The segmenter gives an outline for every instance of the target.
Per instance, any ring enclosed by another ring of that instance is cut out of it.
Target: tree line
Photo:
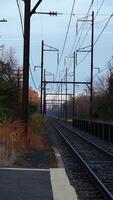
[[[11,48],[7,50],[6,50],[0,58],[0,120],[1,122],[6,119],[8,118],[17,119],[21,119],[22,109],[21,111],[22,105],[22,69],[18,64],[16,58],[15,51]],[[33,113],[38,111],[39,107],[39,98],[37,93],[30,88],[29,91],[29,115],[32,115]]]
[[[93,120],[112,121],[113,119],[113,72],[112,70],[108,70],[110,71],[103,76],[99,76],[99,78],[97,78],[93,85]],[[75,118],[84,119],[90,119],[90,110],[90,90],[87,88],[86,92],[84,92],[81,94],[75,96]],[[61,117],[65,117],[65,115],[66,103],[63,103],[62,107],[61,105],[59,106],[53,107],[53,112]],[[72,119],[72,115],[73,111],[72,112],[73,106],[73,97],[71,96],[67,103],[67,115],[68,119]]]

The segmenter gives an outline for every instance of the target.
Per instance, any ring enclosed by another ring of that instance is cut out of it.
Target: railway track
[[[52,122],[52,123],[54,127],[61,136],[65,142],[65,143],[71,151],[72,152],[74,157],[78,158],[79,162],[86,171],[88,175],[93,181],[98,188],[101,194],[108,200],[113,200],[113,154],[109,152],[103,148],[93,142],[91,142],[83,137],[79,135],[69,128],[66,127],[57,121]]]

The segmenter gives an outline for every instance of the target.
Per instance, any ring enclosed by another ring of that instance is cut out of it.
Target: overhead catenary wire
[[[91,28],[91,24],[86,34],[83,39],[81,45],[80,43],[79,50],[81,48],[85,40],[86,39]],[[99,13],[103,5],[105,0],[102,0],[101,4],[97,12],[96,13],[95,18],[94,16],[94,20],[95,20]]]
[[[18,10],[19,14],[20,21],[22,33],[23,39],[24,37],[24,32],[23,23],[21,10],[19,2],[19,0],[16,0]],[[38,88],[36,86],[33,76],[32,71],[30,66],[29,66],[31,77],[33,84],[36,90],[38,90]],[[33,63],[32,59],[31,55],[30,54],[31,60]]]
[[[80,36],[79,34],[77,38],[76,36],[75,39],[73,43],[72,48],[69,54],[70,56],[72,54],[76,41],[77,43],[75,49],[77,48],[79,42],[83,32],[86,22],[84,23],[82,23],[82,25],[79,32],[80,32]],[[85,18],[88,18],[89,13],[93,5],[94,1],[95,0],[93,0],[90,5],[89,9],[88,10]],[[79,37],[79,38],[78,39],[78,37]],[[69,60],[69,59],[68,58],[68,60]],[[68,64],[68,61],[67,62]]]
[[[112,16],[111,15],[105,26],[104,26],[97,39],[95,40],[94,45],[97,43],[101,36],[102,36],[102,34],[106,28]],[[83,62],[84,60],[88,55],[86,53],[85,58],[82,58],[82,60],[78,63],[78,65]],[[21,18],[21,24],[22,24],[22,18]],[[16,0],[17,2],[19,2],[19,0]],[[19,10],[20,14],[22,13]],[[104,0],[102,2],[104,2]],[[64,47],[65,50],[65,47]],[[32,71],[32,70],[29,70]],[[93,2],[94,2],[94,1]],[[102,5],[102,4],[101,4]],[[20,10],[20,9],[19,9]],[[98,12],[97,12],[98,13]],[[23,29],[22,29],[23,30]],[[83,43],[82,43],[83,44]],[[31,72],[30,72],[31,73]],[[33,74],[32,74],[33,75]],[[33,77],[33,76],[32,77]]]
[[[80,40],[82,34],[85,24],[86,23],[83,23],[80,29],[80,34],[79,36],[78,34],[79,38],[77,37],[75,38],[71,51],[72,52],[68,55],[70,55],[69,57],[71,57],[71,54],[72,54],[76,41],[78,41]],[[95,0],[92,0],[92,1],[87,12],[86,17],[87,18],[92,7]],[[68,58],[69,61],[70,58]],[[56,76],[57,78],[57,73]],[[77,39],[78,39],[79,40],[77,40]],[[77,43],[78,45],[78,42]],[[68,61],[67,60],[67,62],[68,62]],[[60,62],[59,61],[59,63],[60,63]],[[67,64],[67,63],[66,62],[66,64]]]
[[[97,16],[98,16],[101,9],[103,5],[105,0],[102,0],[101,4],[98,9],[96,13],[95,18],[95,20]],[[78,43],[78,41],[75,48],[76,39],[78,38],[75,38],[72,48],[69,55],[71,55],[74,50],[74,48],[77,49]],[[84,38],[83,39],[82,44],[78,47],[81,48],[81,46],[82,46],[84,42],[87,37],[88,34],[91,28],[91,24]],[[92,3],[94,3],[93,1],[91,4],[89,9],[87,15],[89,15],[89,13],[93,4]],[[82,61],[86,58],[89,53],[84,56],[84,59],[81,60],[79,64],[81,64]],[[69,59],[67,62],[68,64]],[[84,25],[85,27],[85,22]],[[82,31],[83,31],[83,30],[82,29]]]
[[[102,30],[97,38],[94,43],[94,47],[100,38],[102,34],[106,28],[108,24],[112,17],[112,15],[110,15],[110,16]],[[88,56],[90,52],[87,52],[84,57],[80,60],[76,67],[82,63]],[[95,16],[95,20],[96,18],[99,13],[99,12],[101,9],[105,0],[103,0],[101,3],[101,4]],[[83,38],[85,39],[89,32],[91,28],[91,25],[87,33],[86,32],[87,35]],[[81,48],[81,46],[78,47]],[[84,40],[83,39],[83,41],[84,41]],[[83,42],[82,43],[83,45]]]
[[[21,25],[22,34],[24,37],[24,32],[23,23],[21,11],[19,3],[19,0],[16,0],[18,10],[19,14],[20,21]]]
[[[106,28],[110,21],[113,16],[113,14],[111,14],[111,15],[107,21],[105,25],[100,33],[98,37],[94,43],[94,47],[95,45],[98,41]]]
[[[67,29],[65,38],[63,46],[61,53],[60,59],[59,62],[61,61],[65,47],[68,35],[70,27],[73,14],[75,4],[76,0],[74,0],[72,6],[70,17]]]
[[[60,61],[61,62],[64,51],[66,44],[67,40],[70,27],[72,18],[75,5],[76,0],[74,0],[72,6],[71,12],[68,25],[65,37],[62,49],[59,61],[59,63],[60,65]],[[58,64],[56,72],[56,76],[57,78],[58,69],[59,65]]]
[[[110,16],[102,30],[97,38],[94,43],[94,47],[100,38],[102,34],[106,28],[113,15],[113,14],[111,15]],[[86,59],[90,52],[87,52],[86,54],[80,61],[77,65],[76,67],[79,65]],[[96,18],[100,11],[103,5],[104,1],[104,0],[101,2],[101,4],[95,16],[95,18]],[[91,28],[91,25],[89,29],[88,30],[88,31],[85,36],[80,46],[78,47],[81,48],[82,44],[83,46],[84,41],[86,38]],[[77,44],[76,47],[77,49]],[[71,51],[71,53],[70,56],[72,53]],[[90,47],[89,45],[88,47]],[[72,50],[73,52],[73,49]]]
[[[101,31],[97,38],[94,42],[94,47],[102,35],[110,21],[113,16],[113,14],[111,14],[111,15],[107,21],[105,25]],[[89,54],[89,52],[87,52],[87,53],[80,61],[77,65],[77,66],[81,64],[87,57]]]
[[[33,76],[32,72],[31,67],[29,67],[31,76],[32,81],[34,86],[37,91],[38,89],[36,86]]]
[[[99,73],[98,73],[94,75],[94,79],[98,77],[99,75],[100,77],[100,74],[109,69],[111,69],[109,66],[109,62],[111,65],[111,61],[113,61],[113,56],[102,68]]]
[[[51,49],[58,50],[58,49],[49,45],[45,44],[43,45]]]

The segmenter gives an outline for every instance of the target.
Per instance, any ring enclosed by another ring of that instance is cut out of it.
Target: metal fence
[[[107,141],[109,143],[113,143],[113,124],[111,124],[99,122],[92,121],[92,122],[87,120],[83,120],[75,119],[73,123],[74,126],[79,129],[83,131],[98,137],[102,139],[103,140]]]

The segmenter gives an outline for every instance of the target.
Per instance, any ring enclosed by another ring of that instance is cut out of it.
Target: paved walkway
[[[52,169],[48,170],[44,169],[45,170],[37,169],[28,169],[4,168],[0,168],[0,199],[3,200],[76,200],[77,198],[73,188],[72,187],[69,182],[65,172],[65,169],[63,168]]]

